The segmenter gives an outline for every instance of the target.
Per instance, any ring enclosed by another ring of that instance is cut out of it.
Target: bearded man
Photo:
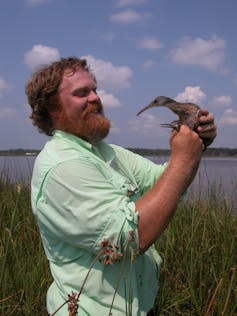
[[[51,316],[57,311],[56,315],[84,315],[101,316],[108,315],[119,316],[128,314],[141,316],[152,315],[152,309],[157,291],[161,259],[155,249],[154,244],[170,222],[181,196],[193,180],[199,165],[204,147],[202,139],[208,140],[209,145],[217,135],[213,116],[205,109],[200,110],[198,133],[182,125],[180,131],[173,133],[170,140],[171,154],[170,161],[163,165],[158,165],[119,146],[106,144],[103,140],[109,132],[111,122],[105,117],[102,104],[98,95],[96,81],[85,60],[72,57],[61,59],[37,71],[26,85],[26,92],[32,111],[31,118],[40,131],[52,136],[36,159],[32,179],[32,207],[38,223],[46,255],[49,261],[51,272],[54,280],[47,292],[47,311]]]

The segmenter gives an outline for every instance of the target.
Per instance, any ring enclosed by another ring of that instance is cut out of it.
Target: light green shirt
[[[152,307],[157,293],[159,269],[161,260],[153,246],[145,253],[134,258],[134,254],[138,249],[139,245],[138,232],[138,213],[135,209],[135,201],[154,184],[165,169],[166,165],[157,165],[146,159],[123,148],[101,142],[96,147],[79,138],[61,131],[56,131],[53,137],[45,146],[36,159],[32,180],[32,201],[33,211],[37,219],[45,251],[50,264],[51,272],[54,280],[47,292],[47,310],[51,314],[68,299],[68,294],[74,292],[79,293],[84,280],[93,261],[101,250],[103,241],[108,241],[115,245],[118,252],[122,253],[122,257],[111,265],[104,263],[104,255],[93,265],[80,295],[78,312],[80,316],[87,315],[103,316],[108,315],[116,288],[116,293],[112,307],[112,316],[126,315],[126,310],[132,310],[132,315],[145,315]],[[68,315],[67,303],[55,315]],[[131,230],[133,235],[133,241],[131,241]]]

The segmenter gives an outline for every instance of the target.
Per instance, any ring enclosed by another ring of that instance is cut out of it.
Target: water
[[[31,177],[32,172],[35,159],[35,156],[0,156],[0,174],[2,179],[8,180],[11,182],[19,182],[30,183]]]
[[[229,205],[235,209],[237,208],[237,158],[203,158],[201,162],[200,167],[194,180],[189,189],[187,197],[189,198],[204,197],[215,194],[220,201],[225,200]],[[13,182],[21,182],[30,183],[35,157],[33,156],[0,156],[0,172],[1,178],[4,178]],[[169,157],[160,157],[152,156],[147,158],[157,163],[164,163]]]
[[[237,209],[237,158],[212,158],[204,157],[202,160],[198,171],[188,191],[187,197],[188,199],[203,198],[210,196],[215,196],[221,202],[225,202],[234,209]],[[167,161],[167,157],[156,157],[146,157],[157,163],[162,163]]]

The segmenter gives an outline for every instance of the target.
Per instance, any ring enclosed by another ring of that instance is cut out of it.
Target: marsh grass
[[[192,201],[185,201],[181,203],[171,223],[165,233],[157,243],[157,248],[163,259],[160,280],[160,288],[156,304],[158,315],[220,315],[233,316],[237,315],[237,217],[233,210],[228,208],[226,203],[215,196],[212,189],[212,195],[208,196],[205,200],[198,198]],[[21,184],[20,193],[16,189],[15,184],[0,179],[0,274],[3,270],[0,282],[0,316],[11,315],[23,316],[28,315],[46,315],[45,302],[45,295],[51,280],[48,264],[44,254],[38,229],[30,205],[30,190],[28,185]]]
[[[46,315],[45,304],[45,297],[46,289],[49,284],[51,279],[47,262],[43,251],[40,237],[30,205],[30,191],[28,186],[21,185],[20,192],[17,192],[15,185],[5,181],[0,181],[0,271],[5,271],[0,281],[0,315],[22,315]],[[14,222],[12,216],[15,209],[15,215]]]
[[[157,302],[159,315],[223,315],[230,316],[237,315],[237,217],[233,210],[229,210],[224,200],[220,203],[220,199],[213,195],[204,201],[200,200],[186,202],[181,204],[165,234],[160,239],[157,243],[157,248],[163,259],[163,263],[161,273],[160,290]]]

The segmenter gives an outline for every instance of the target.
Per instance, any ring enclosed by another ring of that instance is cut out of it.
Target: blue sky
[[[215,116],[218,127],[218,135],[212,147],[237,147],[237,42],[236,38],[237,22],[236,16],[237,8],[237,0],[61,0],[11,0],[0,2],[0,36],[1,40],[0,61],[0,149],[19,148],[41,148],[49,138],[41,134],[31,125],[29,107],[24,91],[24,87],[31,74],[38,66],[62,57],[74,56],[86,57],[98,80],[99,93],[104,104],[106,114],[112,122],[111,132],[106,141],[128,147],[169,148],[169,130],[161,128],[159,124],[170,122],[177,117],[166,108],[155,108],[136,118],[137,111],[160,94],[182,101],[191,101],[209,109]]]

